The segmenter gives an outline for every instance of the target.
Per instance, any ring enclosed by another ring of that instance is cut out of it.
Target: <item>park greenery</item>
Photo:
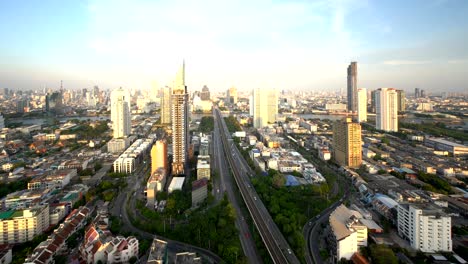
[[[278,226],[289,243],[298,256],[304,255],[304,248],[305,242],[302,233],[302,228],[310,217],[318,214],[329,206],[330,201],[326,199],[326,195],[329,191],[328,184],[316,185],[305,185],[284,187],[284,180],[279,183],[277,177],[281,174],[271,169],[268,176],[259,176],[252,179],[252,183],[271,215],[273,219]]]
[[[212,116],[205,116],[201,118],[199,127],[199,131],[206,134],[212,132],[214,128],[214,117]]]
[[[68,130],[65,130],[60,133],[64,134],[76,134],[79,138],[88,140],[93,139],[100,138],[104,135],[109,131],[108,122],[108,121],[103,120],[105,121],[99,121],[94,125],[93,126],[88,123],[81,123],[74,127]]]
[[[117,181],[105,180],[101,181],[96,187],[89,190],[86,194],[86,201],[90,201],[96,197],[105,201],[112,201],[115,197],[118,192],[117,192],[120,188],[124,188],[126,184],[127,183],[123,180],[121,179]]]
[[[19,190],[27,189],[27,187],[28,179],[23,179],[15,181],[8,183],[0,183],[0,198],[2,198],[10,193],[12,193]]]
[[[426,183],[426,185],[422,188],[425,190],[438,193],[447,194],[452,194],[453,192],[451,185],[446,181],[433,174],[428,174],[423,172],[419,172],[417,176],[418,176],[418,179]]]
[[[395,254],[390,247],[387,246],[383,244],[377,245],[379,244],[371,244],[371,245],[367,247],[361,248],[361,252],[364,256],[369,257],[372,261],[372,263],[379,264],[397,264],[399,263],[398,259]]]
[[[231,133],[233,133],[237,131],[242,131],[242,129],[237,120],[234,116],[230,115],[232,116],[226,117],[224,118],[226,125],[228,129]]]
[[[218,205],[210,207],[203,207],[193,210],[187,210],[183,213],[177,208],[185,208],[190,206],[190,200],[186,200],[182,191],[175,191],[167,196],[167,201],[166,208],[163,213],[157,212],[144,206],[143,202],[137,201],[135,213],[136,217],[131,216],[132,223],[139,228],[148,232],[160,234],[167,238],[192,244],[213,251],[223,259],[227,263],[244,263],[244,259],[241,245],[238,236],[238,231],[235,226],[235,221],[236,217],[234,208],[228,201],[226,195]],[[116,226],[111,226],[111,230],[118,229],[120,224],[116,224]],[[189,217],[191,221],[186,221]],[[183,217],[176,217],[178,215]]]

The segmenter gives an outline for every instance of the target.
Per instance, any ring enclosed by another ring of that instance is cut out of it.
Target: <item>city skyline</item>
[[[225,90],[232,86],[244,91],[260,87],[296,90],[346,90],[346,78],[343,70],[351,60],[359,63],[359,88],[376,89],[382,87],[392,87],[409,91],[418,86],[430,92],[466,90],[468,53],[464,48],[467,43],[468,28],[464,19],[468,3],[461,1],[424,1],[383,3],[376,1],[362,1],[357,4],[351,1],[277,2],[272,3],[260,1],[255,3],[238,2],[222,3],[207,1],[192,3],[179,2],[159,3],[148,1],[125,2],[91,1],[68,3],[53,1],[29,3],[25,5],[9,2],[0,3],[0,31],[6,40],[0,44],[0,85],[12,89],[33,89],[58,86],[59,80],[64,80],[64,87],[75,89],[99,85],[110,90],[122,86],[132,89],[149,89],[154,80],[163,86],[171,82],[171,73],[184,57],[189,62],[191,68],[187,77],[187,86],[194,88],[206,84],[215,91]],[[424,23],[435,20],[439,23]]]

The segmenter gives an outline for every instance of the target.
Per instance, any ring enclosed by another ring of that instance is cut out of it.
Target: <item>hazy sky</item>
[[[358,86],[373,89],[380,87],[393,87],[411,90],[417,87],[431,91],[468,91],[468,0],[407,0],[291,1],[236,0],[184,1],[136,1],[98,0],[94,1],[32,0],[28,1],[0,1],[0,87],[31,89],[47,86],[55,89],[63,79],[65,88],[82,88],[96,86],[113,89],[121,85],[130,88],[148,88],[155,80],[161,85],[170,84],[182,60],[186,60],[186,80],[190,90],[199,90],[204,83],[214,90],[224,90],[233,85],[241,89],[250,89],[258,87],[273,87],[283,89],[337,90],[346,88],[346,68],[351,60],[358,60]]]

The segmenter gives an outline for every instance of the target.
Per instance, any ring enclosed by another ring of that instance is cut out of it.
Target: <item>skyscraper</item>
[[[406,110],[406,98],[405,91],[403,90],[397,90],[398,100],[398,112],[405,112]]]
[[[358,108],[358,116],[357,120],[359,123],[367,121],[367,90],[364,88],[360,88],[357,90]]]
[[[381,88],[376,91],[375,95],[376,99],[376,127],[377,129],[389,132],[398,132],[398,97],[396,89],[390,88]]]
[[[211,99],[209,88],[205,85],[204,85],[202,89],[202,92],[200,94],[201,100],[208,101]]]
[[[232,87],[228,89],[227,94],[227,103],[232,104],[237,104],[237,98],[238,100],[237,93],[237,89],[238,88]]]
[[[348,111],[356,112],[358,107],[357,106],[357,62],[350,62],[352,63],[348,66],[347,73],[347,105]]]
[[[123,138],[128,136],[131,132],[131,124],[130,101],[130,95],[128,91],[120,87],[119,89],[112,91],[111,96],[111,119],[113,131],[113,138]]]
[[[171,122],[171,104],[172,90],[170,87],[166,86],[162,88],[161,107],[161,123],[164,124],[170,124]]]
[[[416,99],[420,97],[420,89],[419,88],[415,88],[415,92],[414,97]]]
[[[359,168],[362,162],[362,152],[361,129],[361,125],[358,123],[352,122],[351,118],[344,118],[346,119],[336,121],[333,126],[333,156],[337,163],[343,166],[347,166],[353,168]]]
[[[265,126],[269,123],[273,123],[277,121],[276,120],[278,113],[278,93],[277,89],[262,89],[258,88],[253,90],[253,102],[251,106],[253,109],[253,124],[255,128],[260,128]]]
[[[174,82],[174,87],[171,100],[172,106],[171,116],[172,118],[172,146],[173,150],[172,173],[174,175],[180,175],[185,174],[185,167],[187,159],[188,147],[188,136],[189,138],[188,129],[188,97],[187,88],[185,84],[185,64],[184,62],[178,73]]]

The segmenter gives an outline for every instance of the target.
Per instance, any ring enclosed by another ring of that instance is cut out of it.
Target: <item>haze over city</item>
[[[191,89],[200,89],[205,83],[213,90],[223,91],[234,84],[240,90],[262,87],[296,90],[334,91],[346,88],[346,67],[350,61],[359,61],[359,86],[368,88],[391,87],[411,91],[417,86],[434,93],[445,91],[466,91],[468,80],[468,24],[465,16],[468,11],[468,3],[464,1],[297,1],[243,1],[217,1],[34,1],[23,3],[4,1],[0,4],[0,86],[12,89],[58,88],[62,79],[67,89],[79,89],[96,85],[112,89],[122,86],[132,89],[148,89],[155,80],[160,85],[171,84],[174,72],[184,58],[187,63],[187,86]]]

